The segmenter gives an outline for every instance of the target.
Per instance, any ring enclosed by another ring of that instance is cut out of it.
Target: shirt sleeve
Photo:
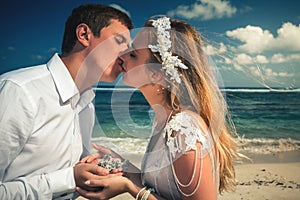
[[[13,180],[4,182],[6,170],[22,150],[26,142],[31,135],[33,124],[34,126],[34,104],[33,104],[29,94],[21,87],[17,84],[10,81],[4,81],[0,83],[0,143],[0,199],[51,199],[56,196],[59,196],[65,193],[74,191],[75,186],[75,182],[73,174],[73,167],[62,169],[48,174],[28,175],[17,178]],[[23,163],[27,165],[31,163]]]
[[[73,167],[68,167],[70,168],[65,168],[48,174],[46,175],[49,182],[50,187],[53,193],[53,198],[60,197],[73,192],[75,191],[75,183],[74,176]]]
[[[80,131],[82,139],[83,147],[83,152],[81,156],[81,159],[91,154],[91,139],[94,125],[95,121],[95,108],[93,103],[91,102],[88,104],[81,110],[80,111],[78,117],[79,115],[80,127]],[[89,95],[92,93],[87,93],[85,94]],[[93,92],[92,95],[94,94]]]
[[[75,196],[73,193],[75,188],[75,182],[73,174],[73,167],[63,169],[50,173],[46,174],[42,174],[29,177],[20,177],[13,181],[9,182],[1,183],[0,191],[0,195],[1,199],[21,199],[19,200],[26,199],[69,199]]]

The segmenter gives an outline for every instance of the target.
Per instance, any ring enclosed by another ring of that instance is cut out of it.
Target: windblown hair
[[[83,23],[87,24],[90,28],[95,37],[100,37],[100,31],[105,27],[110,25],[112,19],[118,20],[129,29],[133,28],[132,22],[128,15],[121,11],[112,7],[104,5],[98,4],[86,4],[73,9],[72,14],[68,18],[65,24],[65,28],[62,45],[62,53],[69,53],[73,48],[77,40],[76,33],[76,28],[79,24]]]
[[[215,151],[219,160],[219,178],[220,176],[219,189],[220,193],[225,190],[233,190],[236,184],[235,173],[233,163],[234,158],[239,156],[237,151],[235,142],[230,131],[235,133],[235,129],[228,129],[233,125],[230,119],[225,99],[219,88],[216,77],[216,70],[210,65],[207,57],[204,51],[203,43],[198,32],[192,26],[185,22],[178,20],[170,19],[171,23],[170,38],[172,45],[171,51],[173,55],[178,56],[189,69],[176,68],[182,76],[181,77],[182,82],[179,84],[169,80],[165,75],[165,79],[168,85],[167,89],[164,94],[167,102],[171,109],[178,112],[181,110],[189,109],[199,114],[204,120],[212,135],[213,140],[215,143]],[[154,63],[162,63],[161,56],[157,53],[153,53],[149,48],[150,54],[150,58],[149,62]],[[149,32],[149,44],[156,44],[156,31],[154,30]],[[147,21],[144,26],[147,27],[152,27],[152,21]],[[153,70],[162,70],[160,66]]]

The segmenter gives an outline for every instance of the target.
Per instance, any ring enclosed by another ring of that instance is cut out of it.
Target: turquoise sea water
[[[288,91],[280,90],[274,91],[263,89],[248,88],[244,89],[240,88],[232,88],[230,89],[225,89],[226,98],[232,118],[235,124],[237,131],[240,136],[242,141],[247,144],[247,148],[256,151],[287,151],[299,149],[300,145],[300,90]],[[143,151],[143,147],[139,148],[140,145],[146,143],[151,130],[153,112],[141,93],[137,90],[129,88],[97,88],[96,91],[95,105],[97,118],[93,138],[94,141],[113,141],[114,144],[120,146],[132,146],[132,151]]]

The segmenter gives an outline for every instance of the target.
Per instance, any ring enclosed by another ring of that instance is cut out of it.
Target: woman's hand
[[[94,164],[98,164],[99,160],[98,156],[93,154],[85,157],[81,160],[80,160],[78,164],[81,163],[87,163]]]
[[[93,148],[98,151],[94,154],[92,155],[95,156],[97,158],[102,158],[106,155],[109,155],[114,158],[118,158],[122,160],[124,160],[122,156],[121,156],[117,153],[112,150],[100,145],[94,144],[92,144]]]
[[[115,176],[111,177],[99,180],[91,180],[84,182],[86,183],[86,187],[84,188],[103,188],[103,189],[96,191],[88,191],[78,187],[76,189],[77,192],[84,197],[90,199],[109,199],[120,194],[124,193],[129,191],[129,185],[134,185],[131,181],[124,177],[120,176]]]
[[[107,148],[100,145],[94,144],[92,144],[93,148],[98,151],[97,152],[85,157],[81,160],[80,160],[78,164],[81,163],[85,163],[98,164],[99,160],[105,156],[105,155],[109,155],[113,158],[115,159],[116,158],[121,160],[122,161],[124,160],[121,156],[112,150]]]

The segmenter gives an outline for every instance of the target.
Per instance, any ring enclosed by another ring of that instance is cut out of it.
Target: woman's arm
[[[191,150],[182,155],[176,160],[174,162],[174,170],[177,183],[180,189],[182,200],[209,200],[216,199],[216,190],[215,185],[213,179],[211,163],[208,153],[205,157],[201,158],[200,152],[201,147],[201,143],[197,141],[196,147],[197,145],[197,151]]]
[[[144,187],[142,188],[133,183],[132,181],[125,177],[119,177],[115,176],[110,178],[99,180],[90,180],[85,183],[91,187],[103,187],[102,191],[94,192],[90,191],[86,191],[80,188],[76,188],[77,192],[84,197],[90,199],[108,199],[127,192],[136,199],[137,195],[139,200],[148,192]],[[159,196],[152,193],[150,193],[147,199],[148,200],[164,200],[164,198],[160,197]]]

